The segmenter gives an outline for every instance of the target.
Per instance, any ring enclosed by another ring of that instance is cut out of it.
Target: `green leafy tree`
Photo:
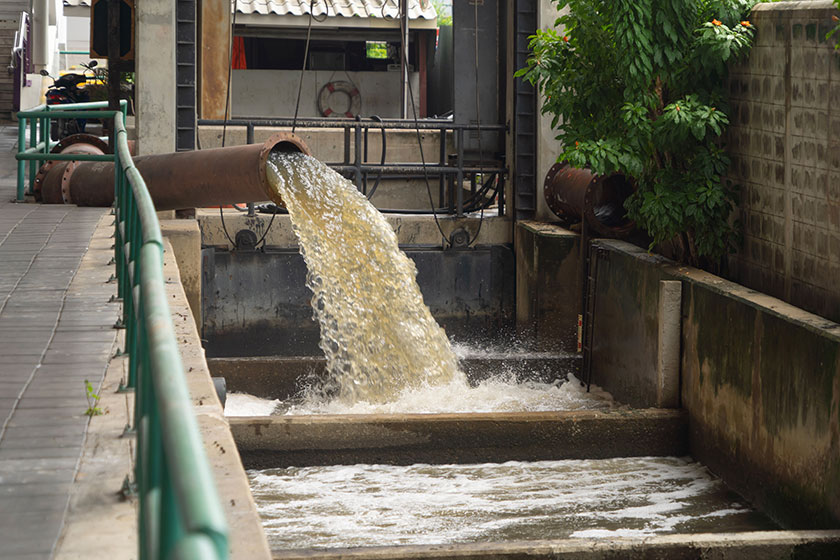
[[[577,167],[589,166],[597,174],[623,173],[633,179],[637,188],[626,204],[629,216],[651,235],[654,244],[675,239],[683,249],[683,260],[698,265],[701,257],[718,258],[730,249],[736,228],[729,222],[737,193],[721,179],[730,164],[720,140],[728,125],[726,88],[727,64],[750,49],[754,28],[746,19],[754,0],[557,0],[557,10],[569,9],[556,20],[555,29],[537,32],[530,42],[532,53],[526,67],[516,72],[537,86],[544,96],[543,113],[555,115],[552,122],[565,149],[558,159]]]
[[[834,29],[827,34],[827,39],[837,35],[840,30],[840,19],[837,15],[833,15],[832,19],[836,24]],[[840,10],[840,0],[834,0],[834,3],[838,10]],[[835,49],[840,49],[840,40],[835,45]]]

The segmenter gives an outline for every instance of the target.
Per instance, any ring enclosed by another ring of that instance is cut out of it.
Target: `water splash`
[[[321,390],[339,401],[381,403],[393,400],[405,389],[452,384],[467,386],[466,376],[458,369],[458,361],[443,330],[433,318],[416,283],[416,269],[413,262],[399,249],[396,235],[384,218],[351,183],[314,158],[298,153],[272,153],[266,167],[269,182],[285,201],[308,268],[307,285],[313,293],[312,306],[320,328],[320,346],[326,357],[330,380]]]

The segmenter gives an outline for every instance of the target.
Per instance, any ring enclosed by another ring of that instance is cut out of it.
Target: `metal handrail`
[[[115,163],[115,257],[118,294],[123,303],[121,323],[126,329],[125,346],[130,361],[127,388],[135,390],[135,410],[134,427],[137,437],[134,477],[139,497],[138,524],[140,560],[170,558],[224,560],[228,558],[228,531],[224,513],[204,448],[190,397],[167,300],[163,269],[163,240],[153,202],[143,179],[133,163],[128,147],[123,102],[121,111],[94,111],[96,118],[113,118],[117,144],[115,153],[104,156],[73,155],[74,160],[109,159]],[[48,139],[36,144],[37,152],[25,149],[26,120],[30,119],[48,132],[51,112],[44,106],[17,114],[23,123],[20,128],[18,192],[22,193],[24,162],[43,158],[51,143]],[[91,111],[90,103],[61,106],[60,114],[81,106],[77,115]]]
[[[492,157],[484,161],[469,161],[465,154],[465,132],[477,132],[481,134],[501,134],[509,129],[503,124],[486,124],[458,123],[448,119],[425,119],[416,121],[404,119],[360,119],[316,117],[308,118],[239,117],[227,120],[199,119],[196,124],[204,126],[246,127],[247,144],[254,143],[255,127],[291,127],[323,129],[344,129],[344,158],[342,162],[325,162],[330,168],[354,181],[358,190],[364,194],[368,194],[368,182],[371,175],[381,178],[386,173],[408,178],[436,178],[438,185],[438,205],[441,211],[463,216],[465,209],[462,188],[455,187],[463,185],[466,178],[471,176],[472,194],[475,194],[475,175],[492,174],[504,176],[510,173],[504,155],[499,159]],[[420,165],[416,162],[383,164],[365,162],[368,151],[368,134],[369,130],[378,130],[382,132],[398,130],[407,131],[421,130],[439,132],[437,154],[428,154],[426,165]],[[454,136],[456,152],[450,156],[446,147],[448,131]],[[504,213],[503,189],[499,194],[499,214]],[[354,156],[351,162],[351,143]]]

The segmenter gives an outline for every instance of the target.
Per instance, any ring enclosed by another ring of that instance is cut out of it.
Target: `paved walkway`
[[[108,210],[13,203],[16,173],[15,154],[17,127],[11,123],[0,123],[0,557],[9,560],[51,558],[66,517],[71,486],[77,473],[88,424],[84,380],[99,388],[113,349],[116,333],[113,327],[118,315],[118,305],[108,302],[116,286],[102,281],[104,269],[78,271],[98,223]]]

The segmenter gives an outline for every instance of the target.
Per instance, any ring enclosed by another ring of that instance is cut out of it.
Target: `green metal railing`
[[[16,197],[18,202],[24,201],[26,194],[32,194],[39,161],[113,161],[114,155],[77,154],[73,155],[51,154],[50,150],[59,142],[51,140],[50,131],[53,119],[65,119],[90,118],[113,119],[118,111],[107,110],[108,101],[71,104],[51,105],[43,104],[25,111],[18,112],[18,149],[17,190]],[[124,123],[127,107],[126,100],[122,100],[119,104]],[[29,148],[25,148],[27,127],[30,133]],[[27,181],[26,174],[26,161],[29,161]],[[30,188],[26,190],[27,183]]]
[[[63,106],[59,112],[40,107],[19,113],[22,132],[26,130],[25,118],[38,123],[47,135],[26,150],[23,139],[19,145],[18,194],[23,193],[25,161],[58,160],[115,161],[115,256],[118,293],[123,302],[121,323],[126,327],[126,352],[129,356],[129,375],[126,386],[135,390],[135,427],[137,435],[137,452],[134,475],[139,497],[138,525],[139,537],[139,556],[142,560],[169,558],[225,560],[228,556],[228,533],[224,514],[204,449],[189,393],[166,296],[163,269],[163,240],[153,202],[142,177],[134,166],[128,147],[123,111],[93,110],[89,103]],[[49,143],[50,118],[76,118],[83,116],[113,119],[117,142],[115,154],[88,156],[77,154],[67,157],[43,152]]]

